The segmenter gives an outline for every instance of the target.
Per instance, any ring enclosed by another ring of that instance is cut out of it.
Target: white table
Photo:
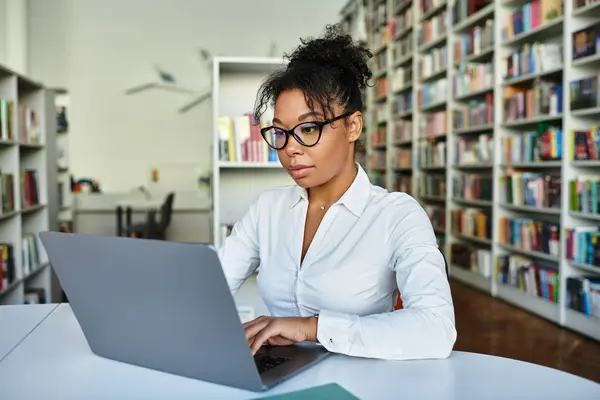
[[[480,399],[489,398],[590,399],[600,399],[600,385],[564,372],[516,360],[455,351],[449,359],[396,362],[353,358],[335,355],[268,392],[253,393],[159,372],[98,357],[91,352],[79,326],[68,305],[61,305],[32,332],[0,365],[0,384],[2,399],[55,398],[65,399],[78,398],[118,399],[129,398],[171,398],[175,399],[254,398],[291,391],[336,381],[361,399]],[[32,308],[23,308],[23,313],[34,312]]]
[[[41,321],[58,306],[55,304],[45,304],[43,305],[30,305],[26,306],[16,305],[10,305],[0,306],[0,361],[4,359]]]

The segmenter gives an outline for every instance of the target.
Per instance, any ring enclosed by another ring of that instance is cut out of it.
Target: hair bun
[[[302,44],[290,54],[284,56],[289,59],[288,69],[312,67],[316,69],[328,66],[337,69],[344,74],[349,75],[356,83],[360,88],[364,88],[372,76],[372,74],[368,66],[368,61],[373,55],[363,42],[355,42],[352,37],[344,32],[339,24],[327,25],[325,33],[321,38],[300,38]]]

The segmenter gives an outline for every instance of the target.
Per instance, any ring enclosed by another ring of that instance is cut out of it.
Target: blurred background
[[[249,117],[260,82],[271,72],[286,65],[282,54],[293,51],[303,37],[320,35],[327,24],[339,23],[357,40],[365,41],[373,53],[371,86],[365,90],[365,153],[357,156],[375,185],[412,194],[427,211],[449,266],[459,334],[456,349],[510,357],[562,369],[600,382],[600,202],[598,198],[600,137],[596,126],[600,112],[598,68],[600,64],[600,2],[592,0],[515,0],[496,2],[485,0],[219,0],[0,0],[0,245],[3,263],[0,272],[0,305],[67,301],[36,234],[51,230],[219,245],[258,194],[267,187],[292,183]],[[269,312],[260,299],[254,275],[235,298],[243,320]]]

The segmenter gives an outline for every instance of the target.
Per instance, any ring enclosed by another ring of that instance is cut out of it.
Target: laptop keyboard
[[[259,374],[261,374],[271,369],[276,367],[289,360],[288,358],[280,357],[275,357],[260,355],[259,357],[257,354],[254,358]]]

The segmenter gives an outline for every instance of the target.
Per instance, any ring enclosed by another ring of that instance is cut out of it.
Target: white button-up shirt
[[[426,213],[417,201],[405,193],[391,192],[371,184],[364,170],[360,167],[354,182],[342,197],[328,209],[302,262],[301,253],[308,202],[306,191],[298,186],[272,188],[261,194],[234,228],[218,252],[230,288],[233,294],[259,266],[258,283],[262,299],[273,316],[309,316],[319,313],[317,338],[329,351],[356,356],[389,359],[445,358],[450,354],[456,339],[453,304],[443,256],[438,248],[432,226]],[[393,310],[399,290],[404,309]]]

